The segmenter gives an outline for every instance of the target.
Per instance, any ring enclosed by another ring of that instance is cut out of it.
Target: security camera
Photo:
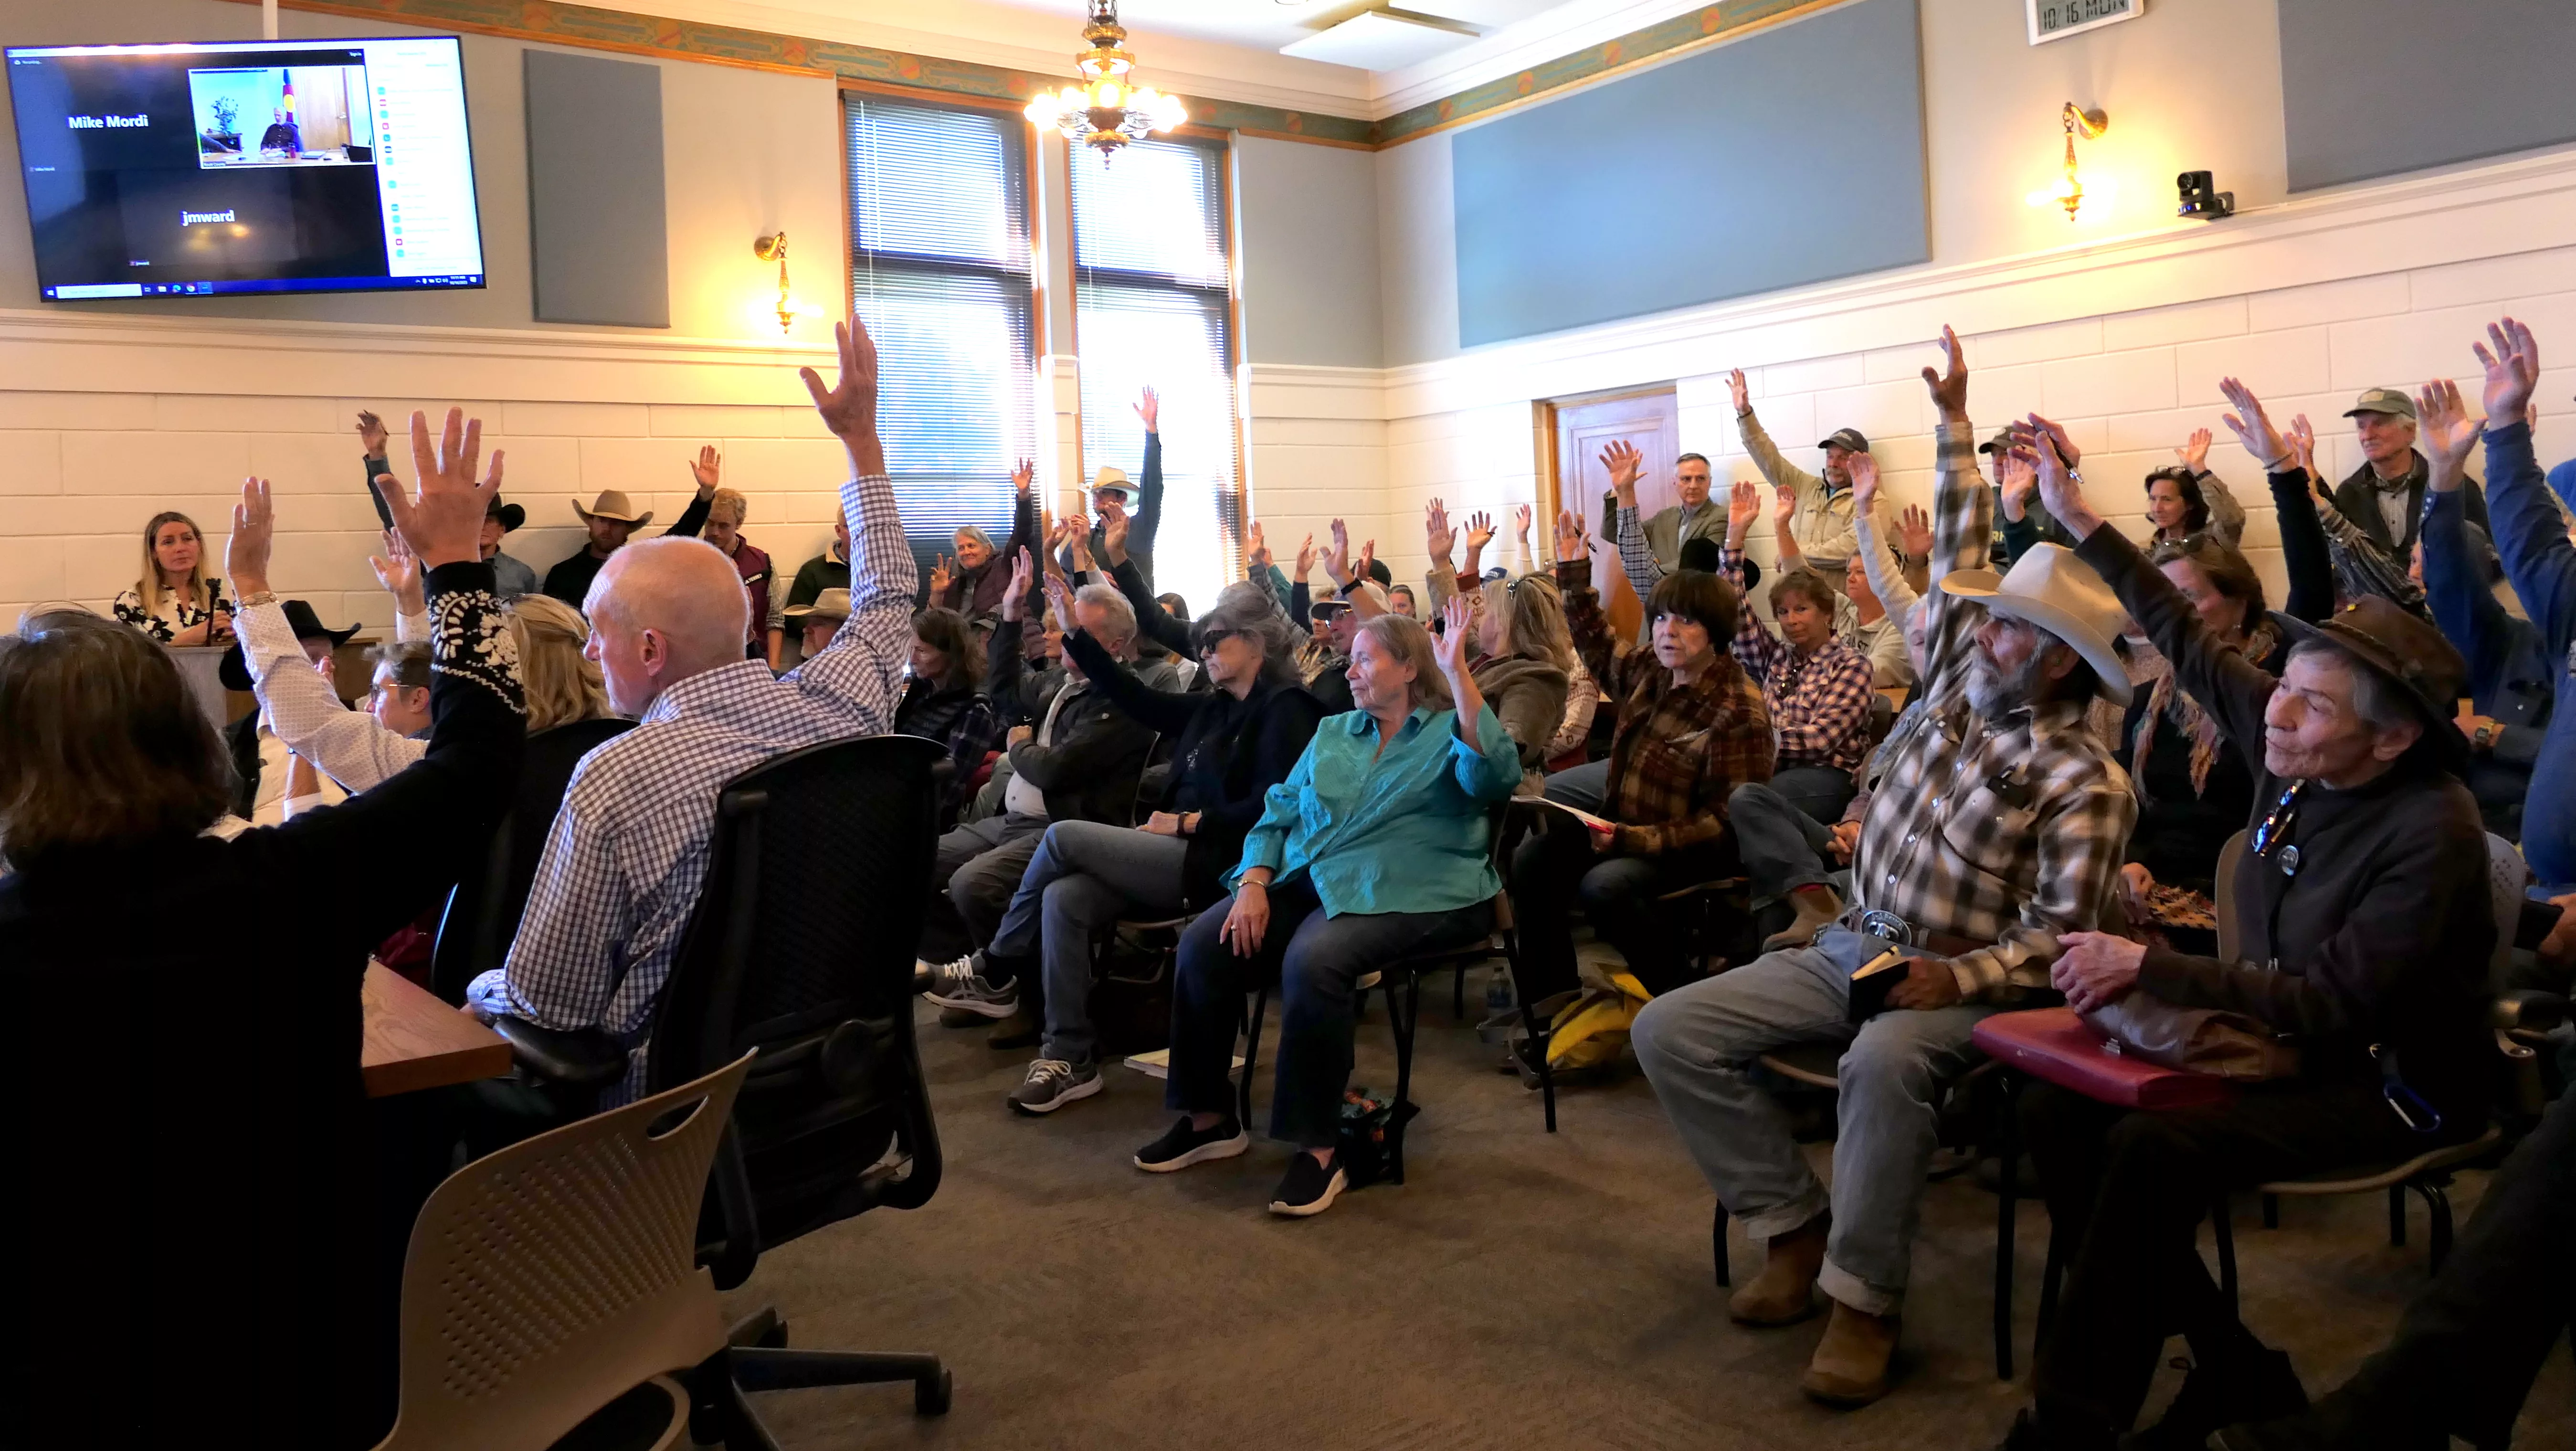
[[[2213,173],[2208,171],[2188,171],[2178,175],[2177,182],[2180,203],[2177,214],[2183,217],[2213,220],[2231,215],[2234,210],[2233,192],[2216,192]]]

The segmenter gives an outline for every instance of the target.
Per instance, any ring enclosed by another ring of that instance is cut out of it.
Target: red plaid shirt
[[[1873,686],[1872,664],[1838,636],[1829,637],[1824,645],[1802,656],[1754,613],[1748,602],[1739,610],[1739,627],[1731,646],[1734,657],[1760,685],[1776,734],[1778,767],[1821,766],[1856,771],[1868,752],[1867,730]],[[1726,573],[1742,588],[1742,550],[1729,548],[1722,554]]]

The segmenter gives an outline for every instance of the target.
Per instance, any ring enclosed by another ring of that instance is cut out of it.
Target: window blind
[[[1186,142],[1148,141],[1129,144],[1107,162],[1086,152],[1071,158],[1076,306],[1086,475],[1109,463],[1137,475],[1143,460],[1143,428],[1133,406],[1146,385],[1159,391],[1166,501],[1154,555],[1157,590],[1181,593],[1192,611],[1204,611],[1224,585],[1238,578],[1241,510],[1228,239],[1222,148]]]
[[[1011,524],[1013,465],[1034,451],[1032,281],[1024,121],[1015,114],[900,104],[850,91],[844,99],[852,215],[851,294],[885,361],[880,425],[906,529],[925,572],[963,524],[981,525],[1001,544]]]

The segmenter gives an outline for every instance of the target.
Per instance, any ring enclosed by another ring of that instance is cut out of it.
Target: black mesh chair
[[[932,766],[945,757],[940,742],[894,735],[829,742],[782,755],[732,779],[719,794],[706,878],[686,928],[648,1047],[647,1092],[686,1083],[747,1052],[758,1052],[717,1156],[700,1222],[698,1257],[723,1290],[746,1282],[764,1249],[876,1207],[919,1208],[938,1188],[943,1164],[913,1030],[912,951],[927,898],[939,804]],[[766,1307],[731,1330],[728,1349],[693,1374],[694,1434],[701,1443],[775,1447],[748,1399],[753,1391],[911,1380],[917,1412],[941,1415],[950,1405],[950,1373],[931,1355],[787,1350],[785,1323]],[[623,1073],[626,1057],[604,1033],[552,1034],[503,1018],[524,1071],[592,1091]]]
[[[523,912],[552,822],[577,763],[594,748],[634,727],[634,722],[616,717],[567,723],[529,737],[517,795],[493,837],[481,869],[463,874],[449,895],[440,920],[431,965],[433,991],[451,1004],[462,1004],[467,986],[482,972],[502,967]]]

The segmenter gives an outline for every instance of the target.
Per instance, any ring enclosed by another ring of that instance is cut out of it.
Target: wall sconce
[[[752,246],[755,256],[764,261],[776,260],[779,267],[776,315],[783,333],[791,331],[795,317],[809,310],[792,296],[787,264],[788,240],[783,230],[757,239]]]
[[[2099,108],[2084,110],[2071,101],[2064,104],[2061,115],[2065,139],[2062,180],[2055,187],[2030,193],[2026,200],[2035,207],[2053,203],[2062,206],[2070,223],[2076,219],[2085,195],[2078,173],[2075,143],[2079,134],[2087,141],[2098,139],[2108,127],[2107,114]]]

